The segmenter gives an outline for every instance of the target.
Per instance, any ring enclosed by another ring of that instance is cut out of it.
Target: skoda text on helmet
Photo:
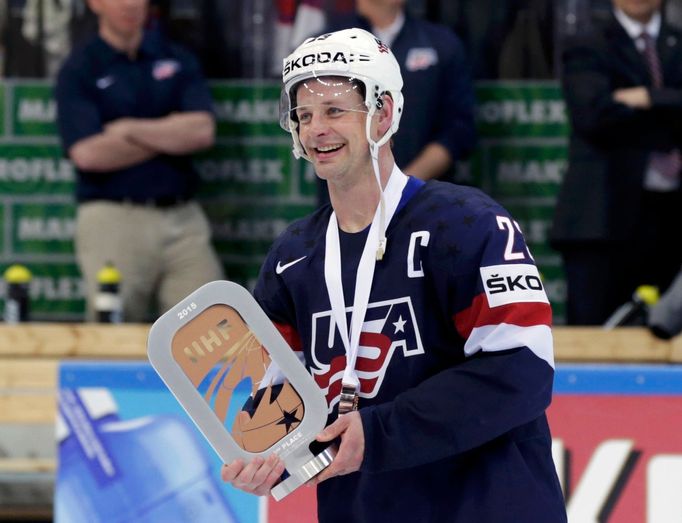
[[[366,128],[366,133],[373,158],[377,157],[379,147],[388,141],[398,128],[403,106],[403,97],[401,91],[403,83],[399,65],[389,48],[369,32],[356,28],[352,28],[307,39],[290,55],[283,62],[283,87],[280,110],[280,125],[293,136],[293,152],[296,158],[310,159],[302,146],[298,134],[298,124],[292,113],[296,89],[301,82],[308,79],[332,76],[343,77],[364,84],[365,98],[364,103],[368,110]],[[390,129],[375,143],[370,134],[371,119],[377,108],[381,106],[381,95],[389,93],[395,105]]]

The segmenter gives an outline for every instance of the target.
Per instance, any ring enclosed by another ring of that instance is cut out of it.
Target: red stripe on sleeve
[[[298,333],[291,325],[273,322],[274,325],[278,330],[285,340],[294,351],[302,351],[302,342]]]
[[[549,304],[540,302],[520,302],[489,308],[486,295],[482,293],[475,297],[470,307],[454,315],[453,320],[457,331],[464,339],[468,338],[474,328],[489,325],[496,325],[502,323],[511,324],[523,327],[527,326],[544,325],[551,326],[552,320],[552,312]]]

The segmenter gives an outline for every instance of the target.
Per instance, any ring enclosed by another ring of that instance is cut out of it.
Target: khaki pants
[[[148,316],[151,303],[158,305],[159,313],[165,312],[201,285],[224,277],[220,263],[210,243],[210,227],[203,212],[197,203],[191,202],[168,208],[158,208],[140,205],[103,201],[94,201],[78,205],[75,243],[77,260],[87,285],[87,320],[95,320],[94,300],[98,289],[97,274],[107,261],[113,263],[122,275],[120,290],[123,301],[123,320],[129,322],[146,322],[157,318]]]

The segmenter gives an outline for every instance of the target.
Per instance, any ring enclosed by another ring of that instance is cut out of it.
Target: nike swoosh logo
[[[276,274],[280,275],[281,274],[286,270],[292,266],[306,258],[308,256],[304,256],[302,257],[297,259],[283,265],[281,263],[279,260],[275,269]]]
[[[102,90],[106,89],[114,83],[115,79],[111,76],[106,76],[97,80],[96,83],[97,87]]]

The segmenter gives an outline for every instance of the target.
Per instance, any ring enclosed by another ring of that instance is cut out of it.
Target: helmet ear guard
[[[404,101],[401,91],[403,83],[399,65],[388,47],[370,33],[361,29],[353,28],[319,36],[308,39],[283,61],[283,88],[280,100],[280,124],[284,130],[292,134],[294,157],[310,160],[301,143],[298,134],[298,124],[292,111],[297,89],[302,81],[313,78],[332,77],[346,77],[352,82],[360,82],[364,87],[364,102],[368,110],[366,129],[366,134],[373,156],[380,146],[387,142],[398,129]],[[390,128],[379,141],[375,142],[371,139],[370,130],[372,116],[385,105],[381,97],[386,94],[390,95],[393,100],[393,114]]]

